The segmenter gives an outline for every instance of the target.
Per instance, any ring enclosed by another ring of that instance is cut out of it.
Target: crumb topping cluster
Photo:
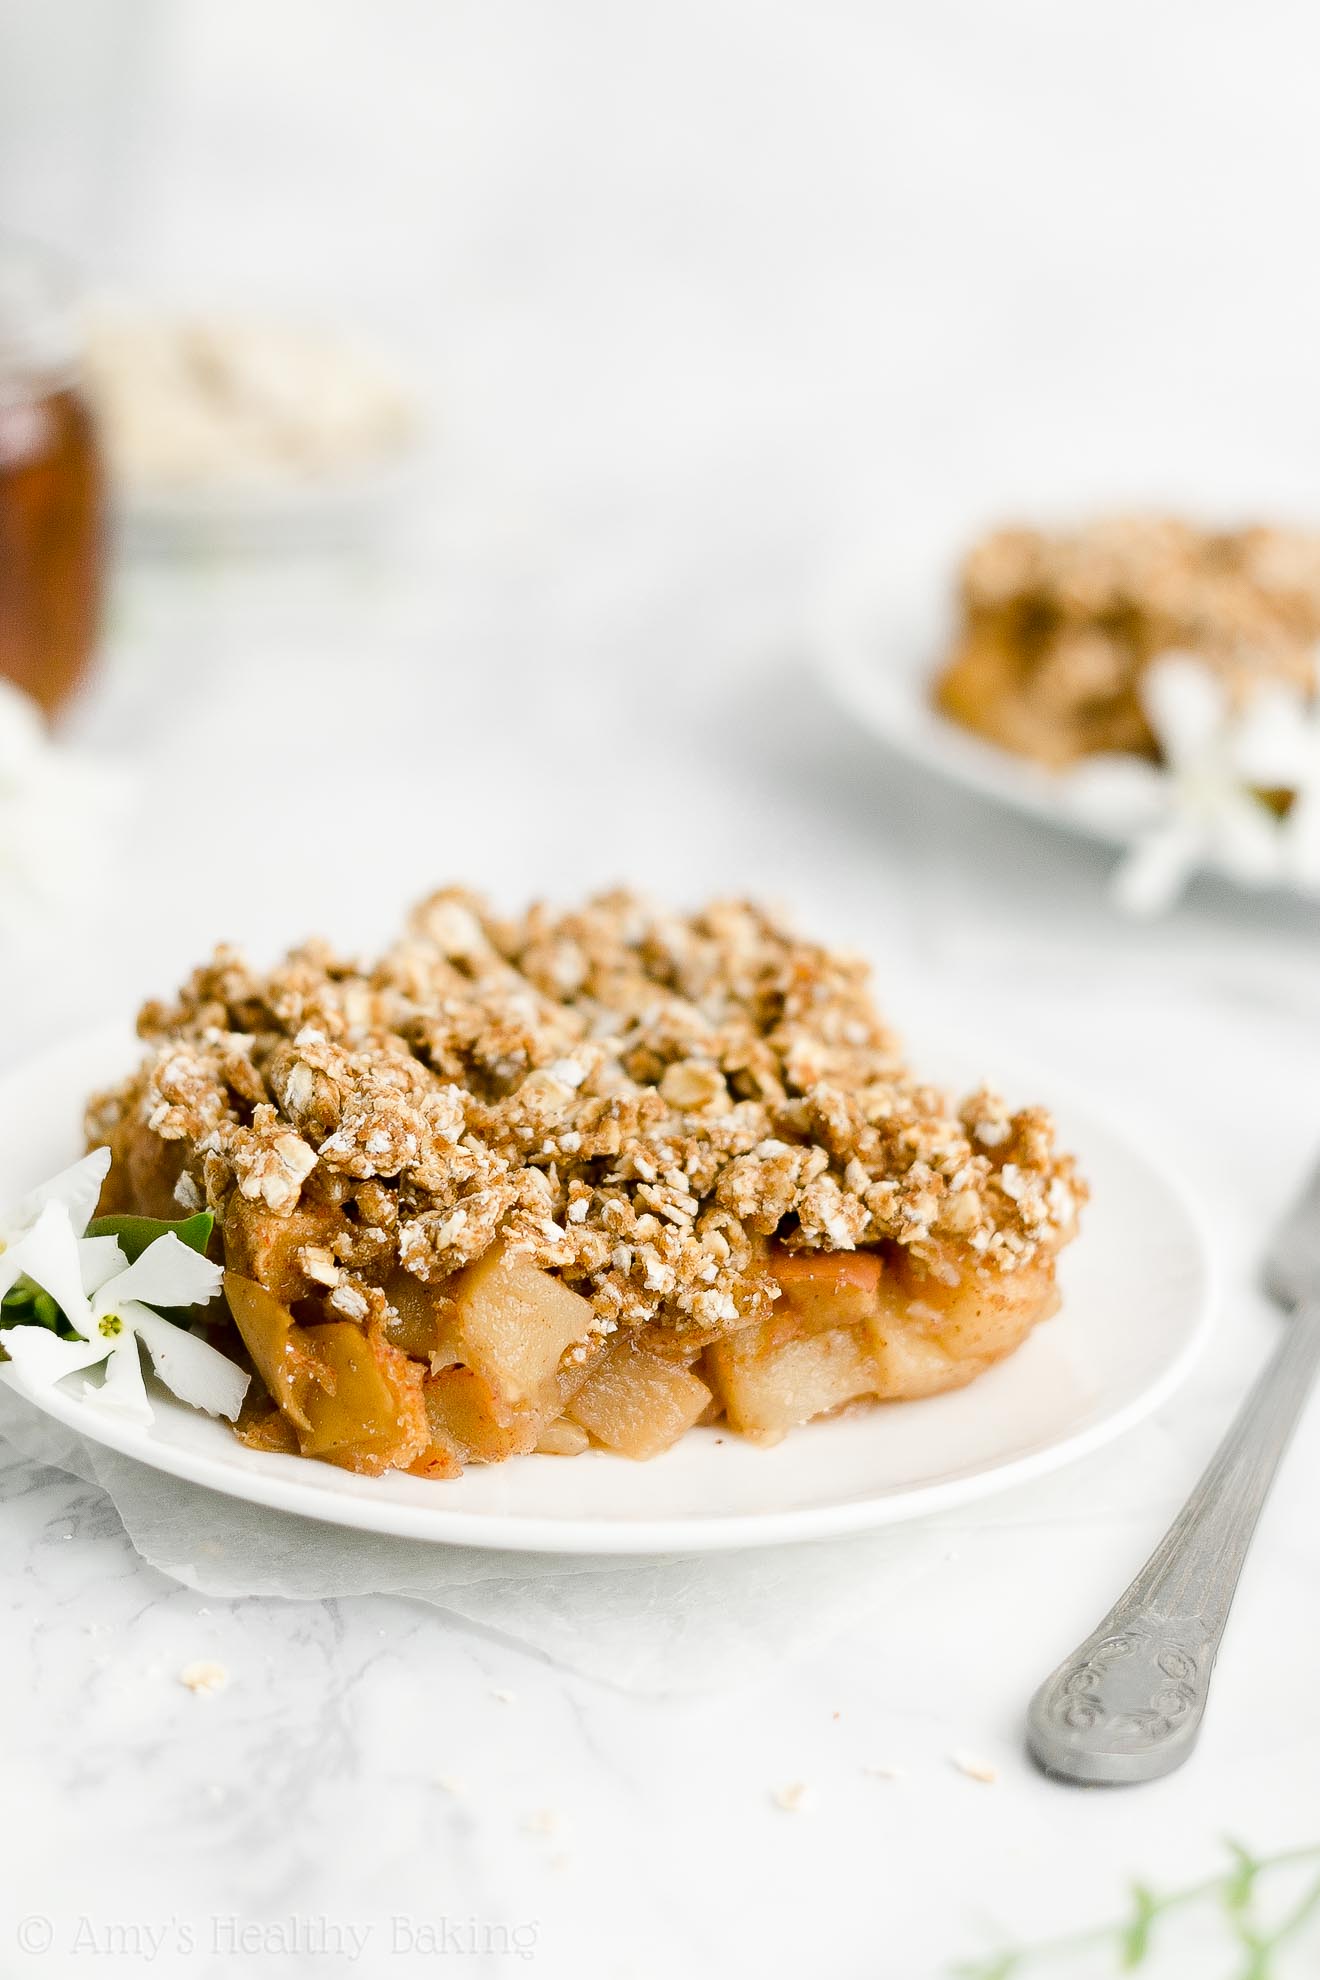
[[[264,974],[221,947],[170,1006],[148,1004],[138,1023],[153,1052],[129,1083],[92,1103],[88,1133],[105,1142],[127,1121],[182,1149],[179,1204],[211,1207],[222,1221],[236,1200],[283,1220],[309,1202],[336,1207],[327,1241],[301,1247],[299,1266],[334,1311],[359,1320],[380,1306],[392,1270],[438,1285],[502,1239],[588,1297],[601,1332],[653,1323],[709,1337],[764,1316],[775,1293],[758,1265],[771,1235],[791,1249],[831,1250],[896,1243],[939,1265],[955,1252],[1011,1273],[1069,1235],[1084,1189],[1041,1108],[1012,1112],[988,1090],[957,1104],[907,1072],[896,1040],[875,1011],[863,961],[798,939],[752,903],[723,901],[684,917],[618,891],[561,914],[540,906],[506,921],[468,893],[449,888],[419,906],[402,938],[372,967],[359,967],[313,942]]]

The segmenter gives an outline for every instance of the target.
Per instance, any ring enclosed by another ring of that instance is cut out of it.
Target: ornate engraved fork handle
[[[1183,1509],[1132,1584],[1092,1635],[1048,1679],[1032,1700],[1026,1725],[1032,1757],[1050,1774],[1083,1784],[1125,1784],[1150,1780],[1173,1770],[1188,1756],[1199,1730],[1216,1655],[1255,1525],[1320,1363],[1320,1300],[1299,1306],[1276,1350]]]

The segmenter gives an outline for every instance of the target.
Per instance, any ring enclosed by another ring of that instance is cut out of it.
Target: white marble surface
[[[1320,1840],[1320,1465],[1313,1429],[1291,1456],[1242,1589],[1197,1759],[1167,1782],[1125,1796],[1082,1795],[1045,1784],[1020,1750],[1023,1705],[1039,1675],[1104,1609],[1184,1494],[1275,1332],[1250,1266],[1320,1127],[1320,916],[1202,886],[1166,925],[1136,930],[1113,917],[1100,853],[925,786],[859,740],[820,698],[800,628],[821,552],[863,509],[945,525],[1015,499],[1099,500],[1117,490],[1302,504],[1313,491],[1314,279],[1296,245],[1313,167],[1313,39],[1298,9],[195,5],[166,28],[94,227],[71,185],[13,175],[10,203],[161,292],[303,298],[372,323],[408,349],[444,415],[422,513],[388,542],[329,559],[125,568],[104,665],[76,726],[89,743],[131,761],[149,800],[78,925],[35,934],[3,963],[0,1063],[169,986],[222,931],[263,953],[305,929],[371,942],[441,876],[469,877],[509,901],[629,877],[675,896],[758,889],[875,956],[883,996],[899,1019],[973,1012],[1132,1113],[1208,1212],[1228,1296],[1210,1351],[1186,1392],[1120,1445],[1055,1481],[947,1519],[928,1535],[921,1571],[840,1637],[754,1681],[681,1700],[621,1695],[395,1598],[227,1601],[188,1593],[136,1559],[103,1499],[67,1477],[10,1460],[1,1545],[6,1820],[0,1849],[0,1971],[655,1976],[733,1968],[924,1980],[961,1954],[1106,1918],[1128,1881],[1196,1879],[1232,1832],[1261,1850]],[[209,1699],[177,1680],[214,1657],[230,1685]],[[968,1748],[998,1770],[970,1781],[948,1755]],[[783,1813],[773,1791],[800,1781],[811,1812]]]

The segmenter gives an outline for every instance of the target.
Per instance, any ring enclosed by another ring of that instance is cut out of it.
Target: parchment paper
[[[718,1554],[637,1558],[530,1555],[392,1539],[269,1510],[162,1474],[72,1433],[0,1383],[0,1434],[24,1456],[72,1474],[106,1492],[137,1552],[158,1571],[189,1587],[218,1597],[259,1596],[307,1600],[384,1592],[425,1601],[456,1622],[482,1625],[560,1665],[631,1691],[656,1693],[721,1688],[751,1679],[834,1638],[940,1563],[948,1537],[928,1524],[851,1538]]]

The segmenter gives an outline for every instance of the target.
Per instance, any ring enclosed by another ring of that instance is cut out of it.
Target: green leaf
[[[1120,1963],[1124,1970],[1132,1970],[1144,1963],[1149,1953],[1151,1929],[1160,1908],[1159,1901],[1143,1886],[1138,1884],[1133,1887],[1134,1916],[1122,1929],[1120,1937]]]
[[[37,1324],[58,1332],[63,1320],[62,1311],[51,1296],[26,1277],[21,1277],[0,1300],[0,1308],[5,1324]]]
[[[32,1304],[32,1319],[36,1323],[58,1333],[63,1325],[65,1317],[54,1298],[43,1290],[39,1289],[35,1292]]]
[[[73,1337],[63,1314],[54,1298],[25,1276],[19,1279],[0,1300],[0,1325],[40,1325],[62,1336]]]
[[[214,1223],[214,1215],[209,1211],[203,1211],[179,1220],[164,1220],[132,1215],[115,1215],[96,1218],[87,1227],[88,1236],[114,1236],[130,1265],[136,1261],[152,1242],[169,1233],[202,1255],[206,1254]]]

